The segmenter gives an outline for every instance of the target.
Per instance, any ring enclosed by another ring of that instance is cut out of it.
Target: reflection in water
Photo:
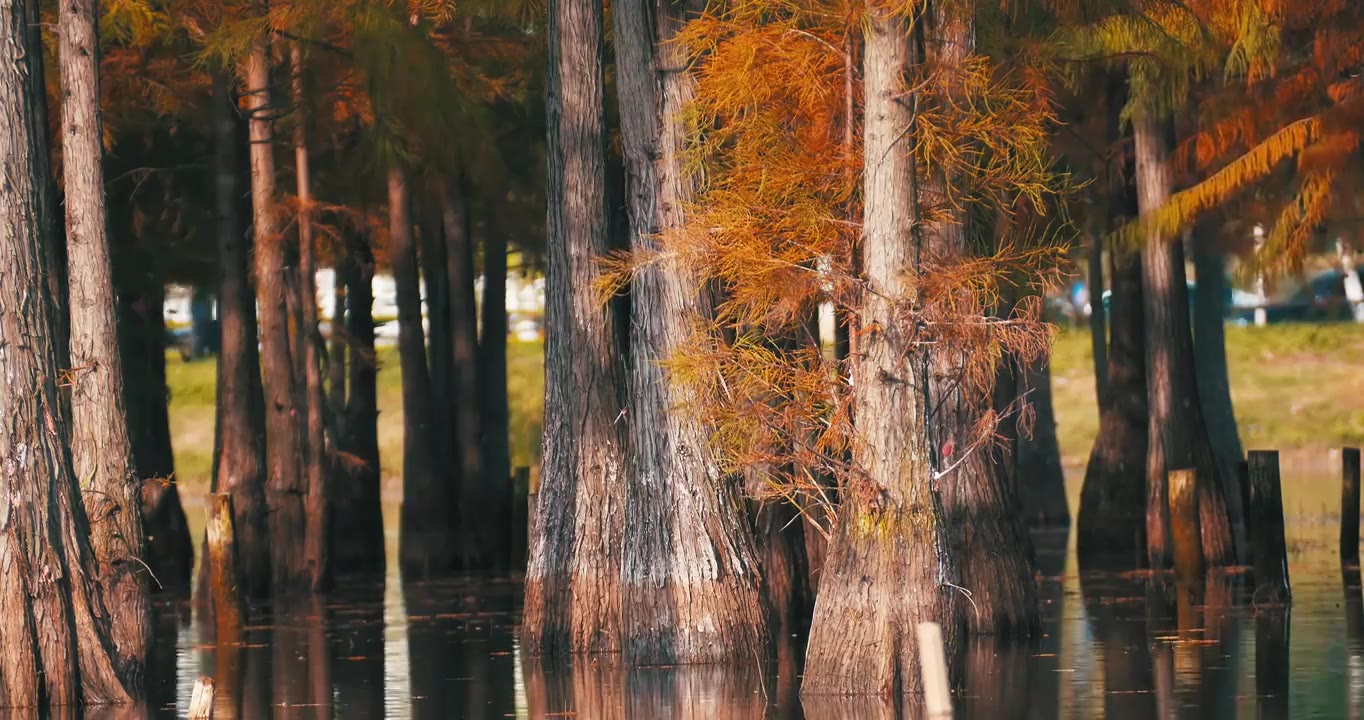
[[[1290,612],[1285,608],[1275,608],[1257,613],[1255,620],[1256,628],[1255,653],[1255,682],[1258,717],[1262,720],[1277,720],[1289,718],[1289,624]]]
[[[520,587],[510,583],[460,582],[411,584],[404,587],[407,622],[411,718],[500,717],[512,708],[515,685],[513,627]]]

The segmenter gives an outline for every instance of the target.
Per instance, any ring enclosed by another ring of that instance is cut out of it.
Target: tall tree
[[[213,118],[216,233],[220,278],[218,290],[220,345],[217,368],[217,425],[213,491],[232,495],[239,579],[247,595],[258,598],[268,593],[270,578],[270,553],[265,492],[265,423],[257,334],[256,304],[251,285],[249,266],[249,243],[240,220],[239,126],[228,80],[220,74],[214,76]]]
[[[141,678],[119,678],[119,662],[97,580],[102,575],[89,543],[90,529],[80,497],[81,487],[72,465],[60,395],[54,297],[44,284],[49,272],[45,247],[54,240],[48,213],[45,136],[33,104],[46,90],[34,82],[42,53],[37,34],[30,31],[32,3],[20,1],[0,5],[0,43],[9,55],[0,72],[0,174],[7,179],[0,187],[0,266],[0,374],[0,403],[9,417],[0,430],[0,574],[0,682],[0,705],[31,708],[127,702],[141,690]]]
[[[803,693],[902,694],[921,689],[920,663],[914,633],[918,622],[940,622],[949,649],[955,649],[965,628],[964,608],[951,586],[959,581],[943,513],[933,486],[931,449],[928,444],[927,360],[897,316],[897,308],[914,301],[921,259],[913,228],[920,219],[918,200],[920,172],[911,143],[916,118],[910,104],[900,101],[913,64],[924,61],[911,42],[911,23],[881,2],[868,0],[864,22],[863,224],[860,261],[866,283],[859,310],[863,329],[853,394],[858,416],[852,461],[865,472],[867,487],[846,492],[828,545],[808,646]]]
[[[510,418],[508,394],[508,322],[506,296],[507,288],[508,247],[506,237],[501,232],[491,231],[483,233],[483,288],[480,306],[481,332],[478,342],[478,414],[482,429],[483,474],[492,482],[511,477],[510,436]],[[525,558],[512,558],[518,566]]]
[[[406,172],[394,160],[388,171],[390,257],[397,294],[400,360],[402,372],[403,413],[403,494],[399,553],[403,577],[408,580],[442,575],[453,569],[455,529],[451,525],[446,484],[436,465],[437,443],[445,443],[433,435],[435,404],[433,400],[422,321],[419,261],[409,213],[410,200]]]
[[[548,126],[548,286],[546,294],[545,407],[542,472],[537,519],[525,581],[523,640],[531,654],[620,651],[620,580],[626,438],[618,419],[624,406],[623,374],[610,310],[601,303],[595,284],[602,273],[596,263],[610,251],[606,199],[603,41],[603,7],[597,0],[553,0],[549,3]]]
[[[764,656],[770,643],[770,611],[762,594],[760,562],[741,489],[733,477],[725,477],[712,457],[706,428],[686,408],[697,401],[686,384],[675,382],[663,364],[691,337],[693,319],[712,315],[708,292],[681,260],[666,257],[644,266],[631,282],[630,369],[628,413],[630,463],[627,469],[623,563],[621,580],[624,650],[628,660],[645,664],[734,660]],[[690,74],[668,70],[685,66],[685,49],[675,42],[676,31],[698,3],[665,3],[653,10],[642,0],[613,6],[620,114],[625,153],[631,246],[636,252],[656,251],[655,235],[682,227],[684,208],[694,199],[697,176],[687,167],[685,113],[695,88]]]
[[[291,45],[291,92],[295,113],[292,139],[295,159],[296,191],[299,207],[298,223],[298,281],[302,325],[296,330],[302,356],[303,440],[303,460],[306,522],[303,553],[310,586],[315,590],[325,587],[330,579],[329,483],[324,432],[324,405],[321,360],[322,339],[318,327],[316,275],[316,249],[313,231],[313,204],[310,178],[306,102],[302,48],[296,40]]]
[[[122,364],[119,349],[105,203],[102,158],[103,129],[99,105],[98,43],[95,0],[75,0],[61,4],[59,19],[63,168],[65,194],[70,333],[72,431],[71,452],[72,469],[80,480],[103,599],[110,616],[118,674],[133,681],[132,691],[140,694],[143,669],[149,650],[151,623],[147,576],[143,566],[144,542],[141,512],[141,484],[133,465],[125,411]]]
[[[1218,248],[1219,239],[1215,233],[1215,222],[1200,222],[1195,227],[1191,243],[1197,285],[1193,300],[1193,354],[1200,401],[1209,434],[1209,438],[1222,478],[1236,478],[1240,461],[1245,457],[1232,402],[1225,336],[1225,322],[1228,293],[1226,273],[1227,254]]]

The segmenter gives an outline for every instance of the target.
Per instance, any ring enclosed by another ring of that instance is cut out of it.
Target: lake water
[[[876,701],[798,701],[797,652],[788,645],[768,672],[673,668],[615,670],[585,662],[573,667],[549,667],[519,655],[516,636],[521,587],[512,581],[472,579],[406,587],[394,572],[384,587],[347,585],[325,599],[255,615],[240,647],[228,651],[211,645],[211,630],[202,636],[190,603],[158,605],[159,641],[152,691],[158,717],[184,716],[194,681],[225,663],[236,672],[235,691],[219,686],[218,718],[564,718],[885,718],[918,716],[919,707],[893,708]],[[1261,607],[1231,580],[1207,587],[1203,603],[1181,607],[1167,601],[1168,587],[1141,575],[1077,577],[1072,533],[1037,535],[1044,602],[1045,634],[1031,646],[999,648],[979,640],[965,653],[966,684],[956,698],[957,718],[1356,718],[1364,704],[1364,606],[1357,578],[1348,589],[1340,569],[1337,548],[1339,490],[1338,459],[1322,458],[1322,463],[1282,469],[1294,600],[1291,609]],[[396,566],[396,508],[388,508],[390,567]]]

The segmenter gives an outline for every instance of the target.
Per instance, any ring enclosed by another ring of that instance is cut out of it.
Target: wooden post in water
[[[1242,505],[1242,521],[1246,531],[1249,547],[1246,561],[1253,564],[1254,543],[1248,541],[1252,531],[1252,516],[1250,508],[1249,468],[1248,463],[1244,458],[1237,462],[1237,480],[1243,500]]]
[[[1278,451],[1251,451],[1248,456],[1252,537],[1255,579],[1255,588],[1251,601],[1256,604],[1286,604],[1291,601],[1279,469]]]
[[[952,711],[946,655],[941,627],[935,622],[922,622],[917,627],[917,636],[923,691],[924,689],[926,715],[929,720],[951,719]]]
[[[211,720],[213,716],[215,688],[213,679],[203,675],[196,683],[193,689],[188,714],[189,720]]]
[[[1358,567],[1360,563],[1359,539],[1360,505],[1361,457],[1359,448],[1345,447],[1342,451],[1342,498],[1340,544],[1341,565],[1349,567]]]
[[[233,504],[230,494],[219,493],[209,496],[208,518],[206,527],[207,555],[211,594],[217,627],[239,627],[245,614],[243,596],[238,582],[235,549],[235,534],[233,518]]]
[[[1192,469],[1176,469],[1168,473],[1167,500],[1170,520],[1172,549],[1177,582],[1181,593],[1188,591],[1201,594],[1204,577],[1204,558],[1202,552],[1196,470]]]

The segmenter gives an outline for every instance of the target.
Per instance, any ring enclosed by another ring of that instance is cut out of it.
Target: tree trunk
[[[375,262],[368,239],[352,235],[349,249],[347,333],[350,345],[349,390],[345,412],[343,449],[346,454],[342,463],[345,481],[333,494],[333,549],[334,563],[341,573],[383,575],[386,560],[382,508],[382,492],[377,431],[377,368],[375,350],[375,331],[372,311]]]
[[[426,314],[428,361],[433,407],[431,437],[437,441],[431,452],[435,466],[450,472],[456,467],[457,457],[455,452],[452,419],[455,411],[451,383],[454,363],[450,327],[450,296],[447,281],[447,232],[443,224],[443,194],[437,191],[437,197],[423,196],[423,200],[430,205],[424,209],[420,225],[420,268],[424,283],[424,305]],[[457,505],[458,497],[453,487],[447,497]],[[457,518],[456,506],[452,506],[450,518]],[[462,478],[454,477],[453,482],[462,484]]]
[[[912,238],[918,217],[918,173],[910,144],[914,119],[909,104],[899,101],[913,58],[909,26],[901,14],[870,5],[864,23],[864,211],[861,259],[866,284],[859,313],[862,328],[853,395],[857,416],[852,458],[860,479],[846,488],[827,551],[808,645],[803,694],[905,694],[923,691],[915,631],[919,622],[940,622],[950,653],[955,651],[965,629],[965,613],[954,586],[958,579],[938,498],[933,487],[927,423],[926,358],[894,319],[896,306],[915,301],[918,248]]]
[[[95,579],[102,577],[88,540],[90,530],[80,498],[80,486],[71,464],[58,384],[59,364],[55,344],[56,307],[45,283],[45,245],[53,241],[52,229],[42,211],[52,206],[46,194],[44,135],[35,122],[34,101],[45,89],[32,83],[41,52],[29,30],[30,4],[10,2],[0,8],[0,44],[10,56],[0,69],[0,168],[0,213],[7,221],[0,224],[0,356],[0,405],[8,418],[0,427],[0,604],[0,705],[33,708],[130,701],[142,689],[139,676],[126,689],[117,672],[110,627]]]
[[[329,522],[330,506],[324,430],[324,404],[321,371],[321,338],[318,327],[315,248],[311,220],[312,205],[306,125],[307,119],[302,73],[302,53],[297,40],[291,44],[292,92],[295,114],[293,139],[296,175],[296,192],[300,205],[298,221],[298,238],[299,248],[298,277],[302,323],[297,332],[302,347],[304,418],[303,462],[306,485],[305,505],[306,521],[303,554],[311,590],[323,589],[330,583]]]
[[[1096,208],[1090,211],[1099,217],[1089,219],[1090,239],[1087,273],[1091,311],[1090,318],[1091,341],[1096,388],[1096,399],[1101,413],[1107,402],[1108,391],[1106,310],[1103,301],[1104,286],[1102,233],[1107,229],[1097,220],[1101,217],[1107,217],[1107,213]]]
[[[1077,553],[1081,569],[1109,566],[1134,569],[1145,565],[1145,458],[1147,447],[1147,417],[1145,347],[1141,269],[1138,254],[1115,245],[1109,255],[1111,285],[1110,326],[1106,369],[1107,391],[1100,409],[1100,426],[1088,462],[1077,515]],[[1129,159],[1122,167],[1108,171],[1109,183],[1101,199],[1101,216],[1119,222],[1133,219],[1137,213],[1136,187],[1132,182],[1134,168]],[[1127,103],[1127,85],[1125,76],[1114,72],[1108,79],[1106,91],[1107,139],[1110,145],[1123,141],[1119,111]],[[1117,223],[1094,223],[1102,229]]]
[[[1020,436],[1017,441],[1016,472],[1018,487],[1015,494],[1023,517],[1030,527],[1069,527],[1070,518],[1052,395],[1052,382],[1050,364],[1046,359],[1023,367],[1021,392],[1029,392],[1025,400],[1031,404],[1035,414],[1031,433]]]
[[[277,596],[310,589],[311,573],[301,549],[306,547],[307,527],[304,500],[307,487],[303,475],[299,412],[290,345],[285,243],[278,217],[271,114],[276,111],[270,101],[268,40],[261,38],[254,42],[246,62],[251,164],[251,188],[254,222],[255,280],[259,323],[266,431],[266,498],[268,507],[272,590]]]
[[[611,248],[606,206],[603,47],[603,7],[594,0],[551,0],[549,5],[548,132],[548,261],[545,423],[539,509],[526,577],[522,640],[530,654],[618,652],[622,649],[620,581],[626,439],[620,419],[624,405],[623,374],[611,310],[602,304],[593,283],[601,276],[597,263]]]
[[[1153,569],[1169,567],[1171,560],[1168,508],[1166,499],[1167,473],[1173,469],[1196,468],[1198,474],[1200,521],[1205,561],[1208,568],[1236,564],[1239,544],[1235,543],[1224,482],[1211,449],[1201,412],[1194,367],[1183,245],[1152,230],[1142,248],[1142,267],[1149,418],[1147,464],[1147,535],[1148,561]],[[1153,212],[1168,200],[1171,184],[1167,156],[1169,121],[1143,115],[1133,121],[1138,202],[1142,215]]]
[[[403,497],[400,538],[400,562],[404,580],[410,581],[442,575],[454,569],[455,531],[450,520],[447,488],[435,465],[435,443],[447,440],[434,438],[434,406],[423,330],[418,258],[409,217],[409,199],[407,183],[403,170],[393,164],[388,171],[388,190],[391,246],[389,252],[397,294],[403,405]]]
[[[485,474],[482,441],[482,424],[479,411],[481,377],[474,281],[474,254],[464,188],[457,180],[441,194],[446,244],[446,286],[449,303],[447,319],[452,363],[450,367],[450,419],[454,434],[453,447],[458,463],[460,482],[458,505],[462,510],[461,518],[463,555],[462,566],[466,571],[505,570],[511,559],[507,529],[510,524],[511,500],[509,474]]]
[[[482,328],[478,346],[479,408],[478,418],[482,425],[482,455],[484,476],[494,482],[511,476],[507,351],[508,335],[508,322],[506,305],[507,243],[504,234],[490,230],[483,239],[483,271],[484,283],[481,306]],[[511,559],[518,566],[526,563],[526,556]]]
[[[133,466],[124,405],[124,385],[116,322],[112,270],[106,224],[98,82],[98,49],[95,0],[72,0],[61,4],[59,22],[61,87],[63,91],[62,122],[70,323],[70,372],[64,383],[71,387],[71,463],[80,485],[88,519],[102,599],[110,615],[117,673],[140,695],[151,630],[148,579],[140,562],[144,552],[140,483]]]
[[[270,577],[270,553],[265,496],[265,423],[257,334],[256,302],[252,292],[249,267],[249,241],[243,232],[239,215],[238,128],[226,78],[215,75],[214,123],[215,133],[215,194],[220,282],[218,287],[220,338],[217,385],[218,446],[215,457],[216,470],[212,483],[214,491],[232,495],[237,544],[238,577],[247,595],[259,599],[268,593]]]
[[[961,584],[972,596],[972,612],[968,613],[968,628],[972,633],[1028,637],[1040,623],[1036,583],[1030,561],[1030,539],[1011,490],[988,453],[972,447],[981,419],[991,408],[989,396],[975,397],[967,379],[968,350],[948,348],[940,351],[930,345],[928,438],[932,474],[940,494]],[[943,42],[927,47],[939,65],[961,67],[974,47],[974,26],[952,8],[939,8],[936,29]],[[952,221],[927,224],[918,229],[926,246],[940,259],[965,260],[969,253],[966,234],[969,217]],[[951,206],[946,197],[950,181],[931,165],[922,172],[919,191],[925,202],[937,207]]]
[[[766,656],[770,642],[770,611],[762,592],[760,560],[737,478],[723,475],[710,455],[708,431],[682,407],[695,402],[684,384],[672,380],[663,364],[689,339],[694,322],[712,316],[710,300],[678,259],[665,259],[647,266],[634,276],[630,290],[632,299],[628,427],[631,462],[628,466],[622,580],[623,643],[628,662],[647,664],[741,661]],[[683,112],[691,100],[694,84],[687,73],[665,71],[686,65],[685,51],[672,42],[687,9],[667,6],[655,15],[641,2],[614,6],[619,98],[628,183],[627,197],[633,249],[644,251],[656,248],[655,235],[682,226],[684,208],[695,195],[696,179],[686,168]]]
[[[327,398],[337,437],[333,439],[340,446],[345,433],[343,425],[347,391],[346,377],[347,369],[348,334],[345,330],[348,319],[346,307],[347,303],[347,289],[354,271],[353,259],[346,254],[333,264],[333,298],[329,337],[330,345],[327,358]]]
[[[1213,248],[1216,241],[1209,223],[1197,224],[1192,242],[1197,286],[1194,296],[1193,325],[1194,362],[1198,388],[1210,442],[1223,478],[1237,478],[1239,463],[1245,458],[1232,402],[1226,351],[1225,326],[1226,294],[1225,255]],[[1228,506],[1234,524],[1243,522],[1244,515],[1238,512],[1249,500],[1240,496],[1239,482],[1227,484]]]

